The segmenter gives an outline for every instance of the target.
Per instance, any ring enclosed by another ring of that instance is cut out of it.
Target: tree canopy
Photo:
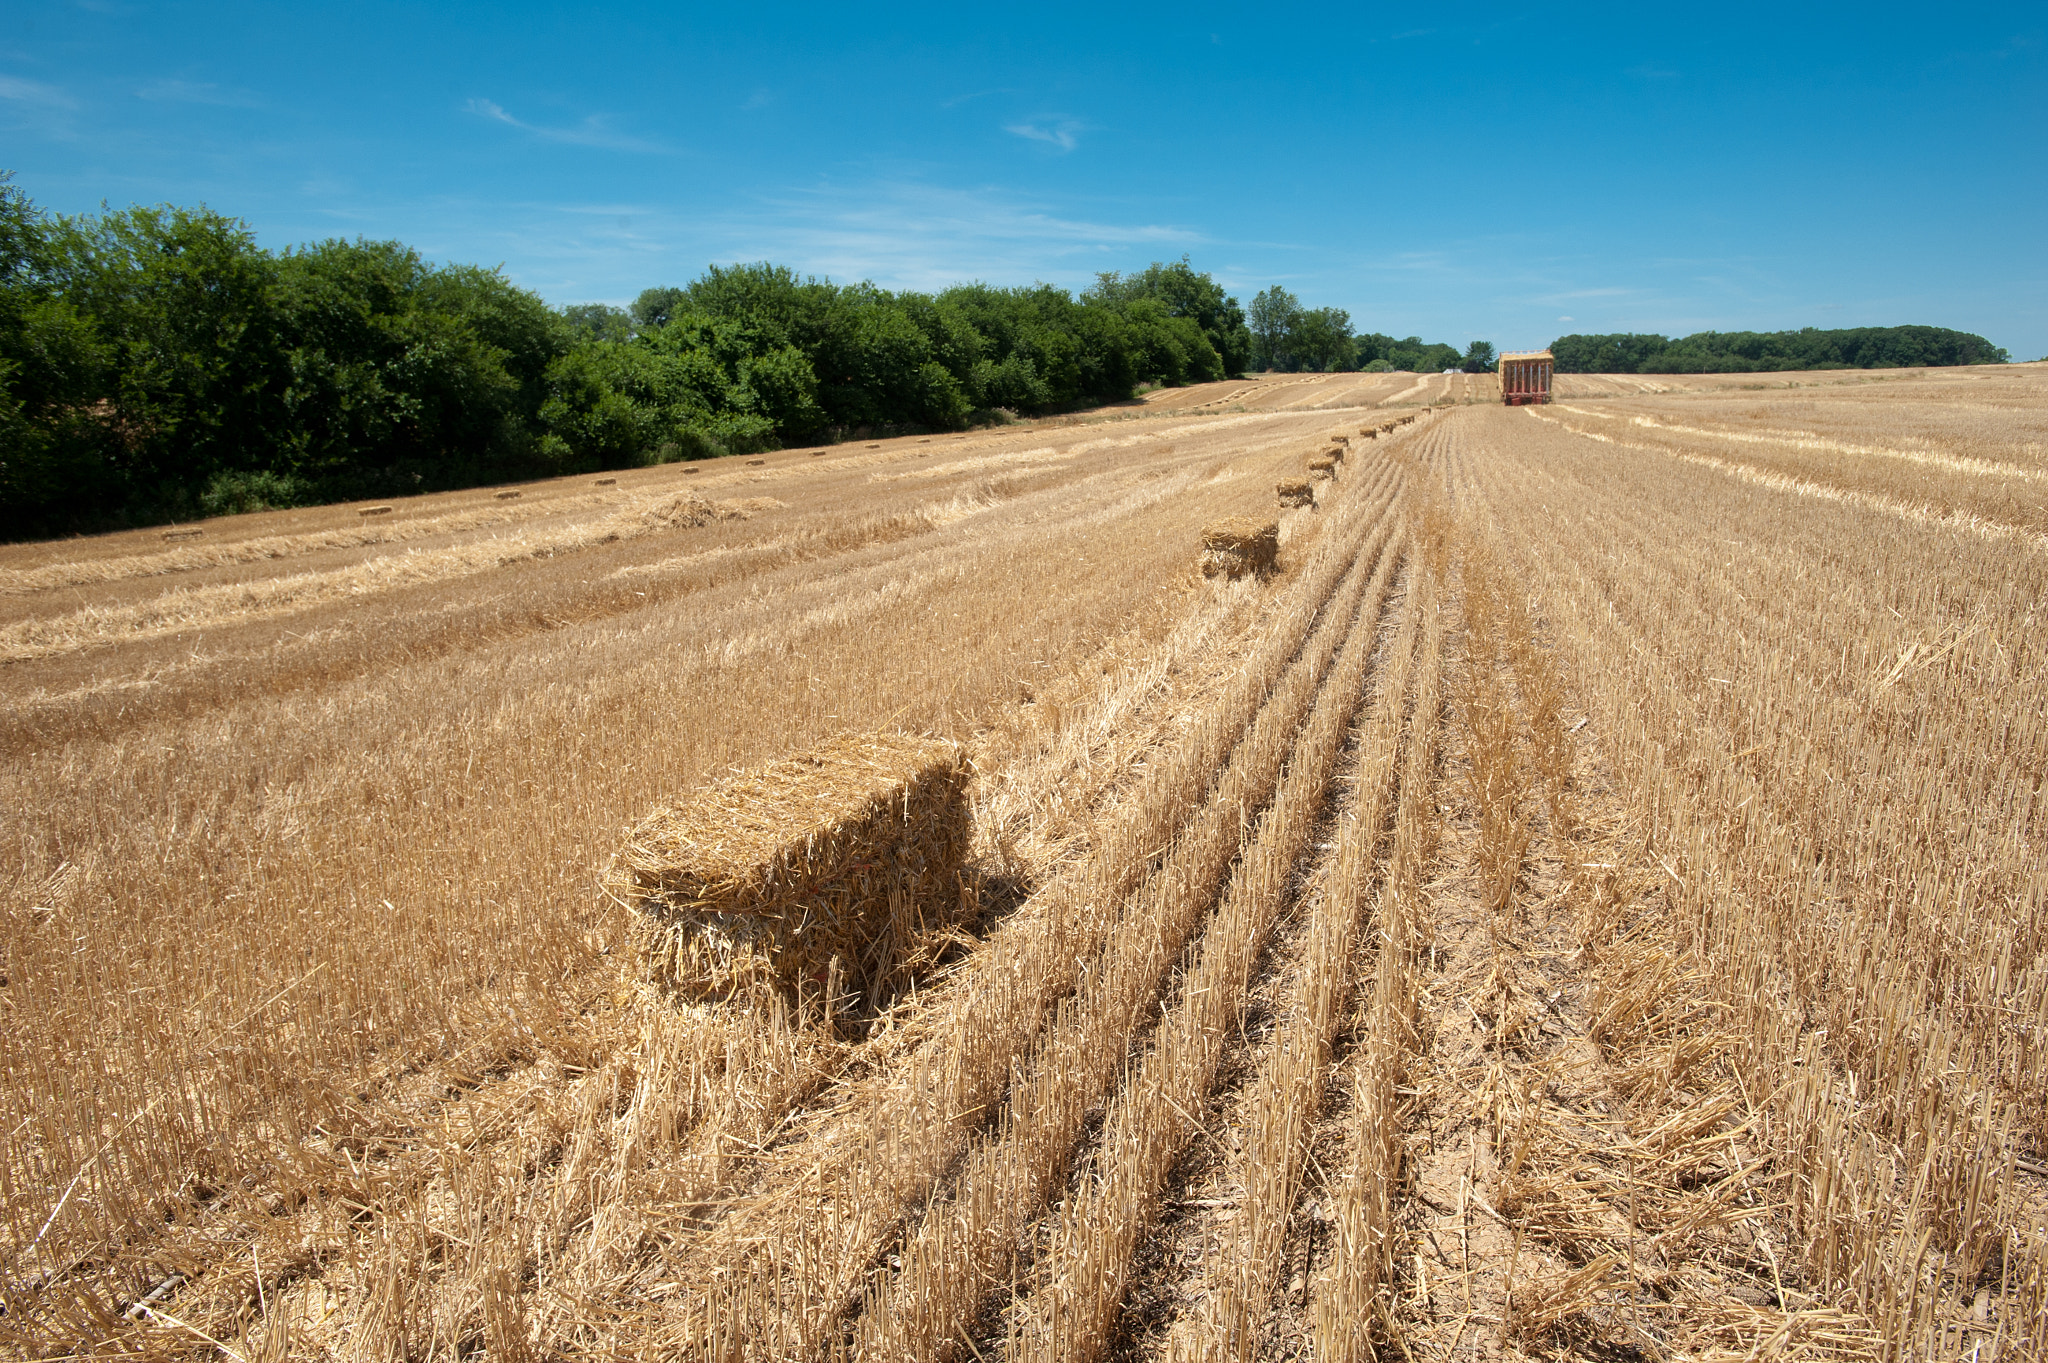
[[[556,309],[491,269],[431,263],[400,242],[330,240],[273,253],[259,246],[247,224],[205,208],[143,207],[72,217],[46,215],[0,171],[0,536],[21,537],[349,497],[381,496],[766,448],[869,431],[957,429],[977,421],[1129,399],[1143,385],[1193,383],[1245,372],[1253,343],[1239,302],[1186,258],[1102,277],[1079,297],[1049,284],[1008,288],[973,282],[928,295],[811,278],[770,262],[713,266],[687,284],[646,288],[628,308],[592,303]]]
[[[1651,334],[1567,335],[1551,343],[1557,373],[1728,373],[1851,368],[1890,368],[2005,363],[2010,355],[1979,335],[1930,326],[1908,325],[1829,330],[1811,328],[1776,332],[1704,332],[1677,339]]]

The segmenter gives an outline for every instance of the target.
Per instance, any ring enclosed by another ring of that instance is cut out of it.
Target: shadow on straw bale
[[[1336,460],[1324,454],[1308,461],[1307,469],[1313,479],[1329,479],[1335,477]]]
[[[1275,520],[1260,521],[1245,517],[1230,517],[1209,524],[1203,529],[1201,567],[1205,576],[1225,575],[1232,578],[1271,570],[1278,560],[1279,526]]]
[[[971,838],[967,764],[958,744],[930,738],[850,735],[832,739],[810,754],[732,776],[640,822],[607,874],[607,889],[633,910],[636,941],[655,984],[693,1002],[765,1001],[774,994],[808,1012],[844,1019],[873,1014],[928,968],[976,917],[978,899],[963,869]]]
[[[1276,494],[1279,505],[1284,508],[1293,508],[1314,505],[1313,483],[1306,479],[1291,479],[1279,482],[1276,487]]]

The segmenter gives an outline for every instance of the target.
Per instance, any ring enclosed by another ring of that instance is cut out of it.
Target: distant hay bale
[[[701,472],[701,469],[694,467],[688,467],[682,470],[684,475],[695,475]]]
[[[828,451],[821,449],[809,452],[812,458],[823,457]]]
[[[1325,457],[1329,457],[1334,463],[1341,464],[1347,452],[1343,446],[1335,446],[1323,452]]]
[[[500,491],[494,494],[497,500],[508,500],[520,498],[522,496],[522,492],[518,490],[512,490],[508,491]]]
[[[1306,479],[1290,479],[1277,483],[1276,492],[1279,505],[1284,508],[1293,508],[1312,505],[1314,500],[1312,483]]]
[[[747,466],[762,466],[768,462],[764,459],[751,459],[746,461]]]
[[[595,486],[608,486],[615,485],[618,481],[616,477],[608,477],[595,480]]]
[[[204,531],[200,528],[179,528],[162,532],[162,538],[166,540],[174,540],[194,538],[204,535]]]
[[[1233,578],[1269,570],[1277,563],[1279,530],[1278,521],[1260,521],[1245,517],[1231,517],[1208,524],[1203,530],[1201,567],[1205,576],[1223,575]]]
[[[1307,467],[1312,478],[1322,480],[1334,478],[1337,460],[1325,454],[1309,460]]]
[[[360,508],[357,513],[362,517],[374,517],[391,513],[393,509],[390,505],[382,505]]]
[[[1339,446],[1348,446],[1350,440],[1350,436],[1340,435],[1332,437],[1335,444]]]
[[[807,755],[735,775],[651,815],[636,826],[606,876],[607,889],[633,910],[635,937],[650,975],[659,986],[697,1003],[780,997],[799,1006],[871,1011],[883,1005],[940,956],[973,901],[961,872],[971,833],[966,760],[957,744],[930,738],[850,735],[831,740]]]

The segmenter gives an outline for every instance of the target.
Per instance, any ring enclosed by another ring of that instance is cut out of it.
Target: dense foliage
[[[1937,327],[1910,325],[1830,330],[1806,328],[1797,331],[1700,333],[1675,340],[1652,334],[1568,335],[1551,344],[1558,373],[1725,373],[1856,368],[1889,368],[2004,363],[2010,356],[1981,336]]]
[[[1294,294],[1275,285],[1255,296],[1248,311],[1252,369],[1288,372],[1432,372],[1463,368],[1472,373],[1492,370],[1494,349],[1489,342],[1476,342],[1463,354],[1449,344],[1424,342],[1417,335],[1399,339],[1380,333],[1354,333],[1347,310],[1339,308],[1304,308]]]
[[[1186,260],[1102,277],[1078,298],[1058,287],[965,285],[930,295],[808,279],[773,264],[714,267],[687,286],[647,289],[629,310],[590,304],[557,310],[492,270],[430,264],[401,243],[335,240],[275,253],[259,247],[247,225],[204,208],[140,207],[79,218],[47,215],[0,172],[0,536],[14,537],[644,464],[887,429],[956,429],[978,420],[1128,399],[1144,385],[1190,383],[1244,372],[1253,348],[1241,307]]]

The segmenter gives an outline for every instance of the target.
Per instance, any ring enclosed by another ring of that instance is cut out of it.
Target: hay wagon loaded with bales
[[[1554,369],[1553,354],[1548,350],[1527,352],[1507,352],[1499,357],[1499,372],[1503,402],[1508,405],[1548,404],[1551,400],[1551,382]]]

